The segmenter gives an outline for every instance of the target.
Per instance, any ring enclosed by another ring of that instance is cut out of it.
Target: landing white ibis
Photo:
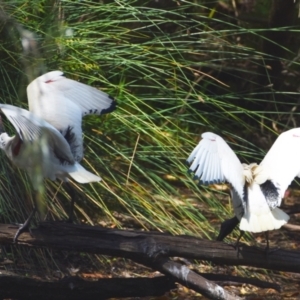
[[[80,183],[100,181],[101,178],[85,170],[79,163],[83,157],[82,117],[92,114],[100,115],[111,112],[116,109],[116,101],[107,94],[97,89],[73,80],[63,77],[63,72],[59,71],[52,71],[41,76],[31,82],[27,88],[27,93],[30,112],[7,105],[1,105],[0,109],[4,113],[15,128],[17,133],[15,137],[11,138],[5,133],[1,134],[3,143],[1,147],[12,161],[19,167],[27,170],[32,180],[34,189],[37,189],[41,182],[41,178],[37,178],[37,174],[43,174],[39,177],[46,177],[52,179],[59,178],[66,182],[69,176]],[[71,196],[71,208],[69,216],[69,220],[71,220],[76,195],[69,184],[68,189]],[[25,224],[29,223],[30,217],[15,235],[15,241],[19,234],[26,229]],[[40,168],[40,173],[36,172],[36,168]]]
[[[263,232],[278,229],[289,221],[289,216],[278,207],[280,206],[286,190],[295,177],[300,175],[300,128],[295,128],[280,134],[275,142],[260,164],[253,163],[249,165],[242,164],[234,152],[221,137],[213,133],[207,132],[202,134],[202,139],[189,156],[187,160],[190,165],[189,170],[194,173],[200,183],[207,184],[227,182],[231,184],[232,188],[231,192],[234,210],[236,216],[240,221],[240,230],[252,232]]]

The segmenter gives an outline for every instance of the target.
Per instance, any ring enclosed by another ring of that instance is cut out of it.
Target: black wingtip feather
[[[214,181],[202,181],[202,180],[199,182],[203,185],[209,185],[214,184]]]
[[[107,108],[102,110],[101,113],[101,114],[105,114],[109,113],[113,111],[117,108],[117,102],[113,97],[109,96],[110,97],[108,98],[112,100],[111,105]]]
[[[199,184],[205,185],[220,184],[221,184],[225,182],[221,180],[215,180],[203,181],[201,180],[200,179]],[[200,177],[196,178],[199,179],[199,178]]]

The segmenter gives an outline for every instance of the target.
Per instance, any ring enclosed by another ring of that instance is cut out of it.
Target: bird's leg
[[[15,235],[13,241],[15,244],[17,241],[19,236],[24,232],[29,231],[29,226],[31,222],[31,221],[35,214],[37,210],[36,206],[34,204],[34,207],[31,213],[25,222],[20,226]]]
[[[29,227],[33,217],[34,217],[35,213],[38,212],[40,220],[44,219],[42,218],[44,214],[44,212],[43,214],[45,204],[44,197],[44,192],[43,187],[42,185],[40,189],[36,189],[33,199],[34,204],[33,205],[33,209],[31,213],[24,223],[22,225],[18,225],[20,226],[14,237],[13,241],[16,242],[17,242],[18,238],[23,232],[27,231],[31,232],[30,231]]]
[[[266,231],[265,234],[266,242],[267,244],[265,250],[266,255],[270,254],[279,250],[281,248],[279,247],[275,247],[277,248],[270,249],[269,244],[269,231]]]
[[[268,233],[270,232],[266,231],[265,234],[266,242],[267,244],[265,250],[268,254],[270,248],[269,247],[269,234]]]
[[[238,248],[239,246],[239,242],[240,240],[243,236],[245,232],[241,230],[240,229],[240,233],[238,238],[237,239],[236,243],[234,244],[235,248]]]
[[[64,186],[68,194],[70,195],[71,199],[69,214],[67,222],[70,223],[72,223],[73,222],[74,210],[75,203],[77,199],[77,195],[76,191],[73,187],[69,182],[66,182],[65,181]]]
[[[240,252],[239,248],[239,244],[240,240],[243,236],[245,232],[241,230],[240,229],[240,233],[237,239],[235,245],[234,243],[234,247],[237,251],[237,257],[239,257],[239,252]]]

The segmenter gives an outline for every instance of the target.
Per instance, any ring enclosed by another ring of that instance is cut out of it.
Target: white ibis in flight
[[[67,181],[68,176],[80,183],[101,181],[101,178],[85,170],[79,163],[83,157],[82,117],[92,114],[100,115],[111,112],[116,109],[116,101],[107,94],[97,89],[73,80],[65,78],[62,71],[52,71],[41,76],[32,81],[27,88],[29,111],[12,106],[1,104],[0,108],[14,127],[17,134],[11,138],[2,130],[0,146],[15,165],[26,170],[31,178],[34,189],[38,189],[38,185],[41,181],[36,178],[36,169],[40,168],[42,176],[53,180],[57,178]],[[68,188],[71,196],[71,208],[69,216],[71,220],[75,200],[75,196],[69,184]],[[27,229],[27,220],[15,236],[15,241],[21,232]]]
[[[242,164],[234,152],[222,138],[214,133],[208,132],[202,134],[202,139],[192,152],[186,161],[190,164],[189,170],[195,174],[195,178],[199,180],[200,183],[207,184],[227,182],[231,184],[231,193],[234,211],[236,217],[240,222],[240,230],[256,233],[278,229],[289,221],[289,216],[279,208],[281,202],[286,190],[295,177],[300,175],[300,128],[296,128],[287,131],[280,134],[271,148],[259,165],[255,163],[248,164]]]

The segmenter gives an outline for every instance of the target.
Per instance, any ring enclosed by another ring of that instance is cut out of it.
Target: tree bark
[[[191,270],[186,266],[173,261],[170,257],[180,257],[210,261],[217,264],[251,266],[281,271],[300,272],[300,254],[295,251],[281,250],[271,251],[267,253],[262,249],[241,245],[238,252],[233,246],[221,242],[204,240],[190,236],[173,236],[169,234],[154,232],[147,232],[122,230],[71,224],[60,222],[42,222],[38,228],[32,229],[31,234],[23,233],[18,240],[18,244],[29,247],[45,247],[62,250],[93,253],[128,258],[136,262],[147,266],[159,271],[167,276],[172,281],[176,281],[212,299],[232,300],[241,298],[232,295],[220,286]],[[17,227],[12,225],[0,224],[0,244],[12,244]]]
[[[168,234],[156,232],[126,231],[127,230],[109,229],[84,225],[69,224],[60,222],[42,222],[38,228],[32,230],[32,236],[28,233],[22,234],[18,240],[18,244],[33,247],[47,247],[55,249],[101,254],[128,258],[134,261],[143,259],[155,261],[158,256],[169,257],[180,257],[204,260],[218,264],[251,266],[273,270],[300,273],[300,253],[296,251],[280,249],[266,253],[263,249],[240,244],[238,251],[234,246],[222,242],[205,240],[190,236],[173,236]],[[14,225],[0,224],[0,243],[5,244],[12,244],[13,237],[17,229]]]

